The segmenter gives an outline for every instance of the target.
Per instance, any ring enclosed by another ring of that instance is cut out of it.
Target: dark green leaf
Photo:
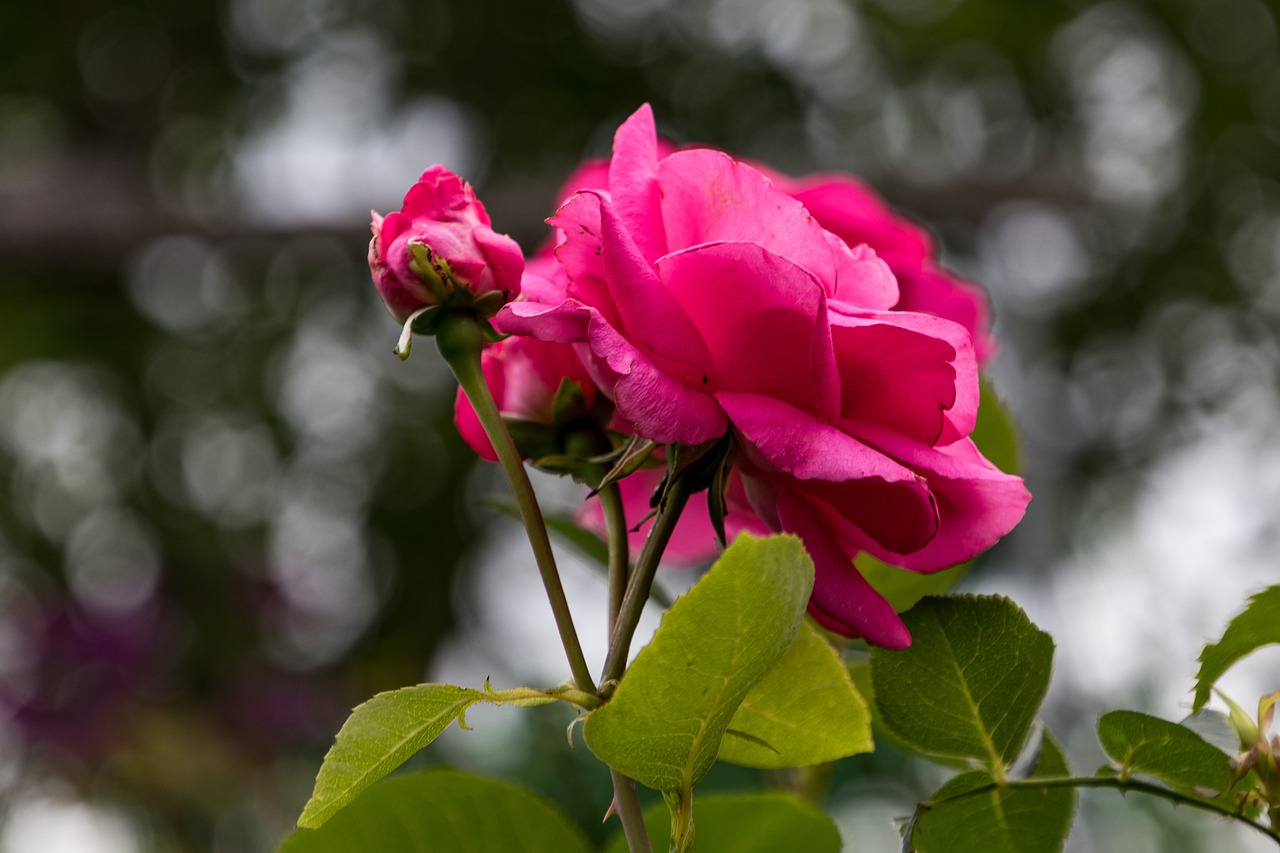
[[[1188,728],[1178,724],[1135,711],[1119,710],[1104,714],[1098,723],[1098,736],[1106,754],[1118,763],[1122,774],[1143,773],[1158,777],[1175,787],[1183,789],[1204,788],[1216,793],[1227,787],[1230,770],[1228,755]]]
[[[841,849],[841,838],[835,825],[817,808],[793,795],[780,792],[759,793],[697,797],[693,808],[699,849],[711,853],[777,853],[781,851],[802,851],[806,853],[838,853]],[[669,815],[665,806],[657,805],[645,811],[645,822],[654,851],[666,850],[670,833]],[[605,849],[604,853],[628,853],[625,839],[619,832]]]
[[[798,631],[813,582],[813,564],[798,539],[788,536],[761,538],[741,535],[701,580],[666,613],[655,636],[630,667],[610,702],[587,717],[583,733],[590,748],[603,762],[659,791],[688,791],[713,764],[726,728],[747,692],[787,653]]]
[[[848,670],[820,632],[807,623],[802,626],[786,656],[750,690],[729,724],[728,735],[721,743],[719,758],[736,764],[762,768],[794,767],[821,763],[873,749],[868,706],[855,687]]]
[[[913,638],[912,647],[899,651],[872,648],[871,671],[875,699],[885,725],[902,744],[931,756],[978,759],[996,773],[1020,753],[1048,685],[1053,651],[1052,638],[1037,628],[1015,604],[1001,597],[956,596],[924,599],[903,618]]]
[[[1208,700],[1213,684],[1239,659],[1263,646],[1280,643],[1280,586],[1273,586],[1253,596],[1245,610],[1230,621],[1220,641],[1205,646],[1199,658],[1201,665],[1197,677],[1193,710],[1199,710]]]
[[[993,789],[965,796],[958,796],[991,785],[993,779],[986,772],[974,771],[955,777],[938,790],[929,801],[935,805],[924,808],[909,830],[909,848],[924,853],[1051,853],[1062,850],[1071,825],[1076,795],[1071,788],[1013,789]],[[1046,732],[1041,740],[1039,761],[1030,778],[1062,778],[1070,772],[1061,749]]]
[[[512,785],[452,771],[437,770],[385,779],[368,789],[320,829],[299,829],[286,842],[279,853],[352,853],[356,851],[380,851],[386,853],[554,853],[588,853],[586,838],[553,806],[538,796]]]

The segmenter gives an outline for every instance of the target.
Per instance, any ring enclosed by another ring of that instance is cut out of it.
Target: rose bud
[[[391,315],[408,328],[411,318],[413,331],[434,333],[433,315],[439,314],[436,308],[469,309],[482,318],[490,317],[519,293],[525,257],[514,240],[493,230],[489,216],[469,185],[443,166],[435,165],[427,169],[405,196],[401,210],[383,216],[372,212],[372,236],[368,257],[373,280]]]

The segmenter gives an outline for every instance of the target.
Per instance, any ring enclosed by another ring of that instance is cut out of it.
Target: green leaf
[[[841,849],[841,838],[835,824],[814,806],[791,794],[780,792],[757,793],[698,797],[693,806],[699,849],[716,853],[776,853],[780,851],[803,851],[807,853],[838,853]],[[646,810],[644,817],[650,840],[655,851],[666,849],[670,834],[670,822],[666,808],[660,804]],[[628,853],[625,839],[620,832],[612,838],[603,853]]]
[[[813,581],[813,564],[798,539],[789,535],[759,539],[743,533],[699,582],[671,606],[653,639],[632,664],[609,703],[588,715],[583,734],[591,750],[606,764],[648,786],[664,792],[689,791],[713,764],[728,724],[746,694],[788,651],[802,622]]]
[[[972,564],[972,560],[942,571],[931,573],[916,572],[888,565],[865,552],[860,552],[855,558],[855,567],[890,604],[899,613],[909,610],[923,597],[933,595],[940,595],[948,591],[962,579]]]
[[[760,768],[795,767],[822,763],[873,749],[870,726],[871,718],[867,704],[855,687],[848,671],[833,648],[811,624],[803,624],[786,656],[749,691],[730,723],[725,738],[721,743],[719,759],[741,765]]]
[[[299,829],[285,843],[278,853],[349,853],[362,850],[401,853],[494,853],[589,853],[586,839],[555,807],[540,797],[515,786],[454,771],[434,770],[392,777],[372,786],[319,830]]]
[[[908,650],[871,649],[871,672],[875,699],[886,728],[907,747],[932,756],[980,759],[997,776],[1021,750],[1048,685],[1054,644],[1048,634],[1038,629],[1014,603],[1002,597],[955,596],[926,598],[903,617],[914,641]]]
[[[378,694],[355,709],[344,724],[327,754],[317,777],[312,795],[298,821],[300,827],[318,828],[364,789],[394,769],[435,738],[484,696],[483,692],[449,685],[426,684]]]
[[[438,736],[457,719],[465,727],[464,712],[476,703],[538,705],[569,698],[584,704],[590,699],[562,688],[550,691],[521,688],[499,691],[490,690],[487,684],[484,691],[439,684],[423,684],[378,694],[355,709],[344,724],[323,762],[317,777],[312,795],[298,821],[300,827],[318,828],[367,787],[389,773]]]
[[[1245,610],[1230,621],[1221,639],[1217,642],[1205,646],[1199,658],[1201,664],[1197,677],[1193,711],[1199,710],[1208,700],[1213,684],[1239,659],[1263,646],[1280,643],[1280,586],[1273,586],[1253,596]]]
[[[906,848],[925,853],[1050,853],[1062,850],[1069,831],[1074,811],[1075,793],[1071,788],[1013,789],[994,789],[966,796],[958,796],[993,783],[991,776],[985,772],[973,771],[953,778],[937,791],[909,829]],[[1069,775],[1069,769],[1060,747],[1045,731],[1040,746],[1040,756],[1031,778],[1060,778]]]
[[[1217,793],[1227,787],[1230,770],[1228,755],[1185,726],[1135,711],[1118,710],[1103,714],[1098,725],[1098,736],[1106,754],[1118,763],[1123,777],[1137,772],[1155,776],[1180,789],[1205,788]]]

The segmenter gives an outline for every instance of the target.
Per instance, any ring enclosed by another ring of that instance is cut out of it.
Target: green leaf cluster
[[[638,655],[607,704],[589,714],[583,728],[586,741],[597,757],[620,772],[662,793],[671,810],[673,850],[692,850],[694,834],[692,789],[718,758],[755,767],[788,767],[825,762],[871,748],[869,711],[838,657],[820,633],[803,621],[813,582],[813,564],[798,539],[786,535],[761,539],[742,534],[691,591],[674,602],[651,641]]]

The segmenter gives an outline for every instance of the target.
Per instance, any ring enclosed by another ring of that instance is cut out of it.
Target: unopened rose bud
[[[373,280],[391,315],[404,324],[417,312],[435,307],[471,309],[482,318],[491,316],[518,294],[525,259],[514,239],[494,231],[483,204],[476,198],[470,185],[441,165],[429,167],[405,196],[401,210],[384,216],[373,212],[369,260]]]

